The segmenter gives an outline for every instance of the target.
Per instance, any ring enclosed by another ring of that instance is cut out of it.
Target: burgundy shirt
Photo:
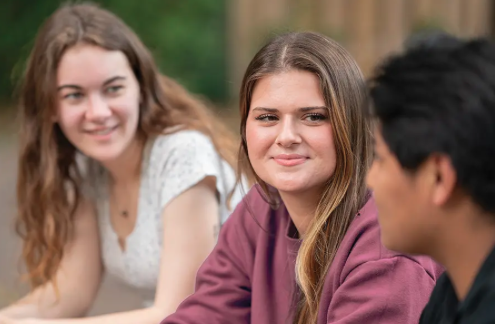
[[[261,324],[292,323],[295,308],[293,293],[296,289],[295,272],[295,260],[301,241],[294,238],[295,228],[284,205],[274,211],[260,194],[260,188],[256,186],[248,194],[223,226],[216,246],[199,270],[196,281],[196,291],[181,304],[175,313],[163,320],[161,324],[237,324],[246,323]],[[416,324],[436,282],[443,269],[429,258],[422,256],[408,256],[389,251],[380,242],[380,231],[374,199],[370,198],[353,220],[326,276],[318,314],[318,324],[330,323],[379,324]]]

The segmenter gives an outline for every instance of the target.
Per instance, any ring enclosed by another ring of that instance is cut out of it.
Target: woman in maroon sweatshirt
[[[248,67],[242,83],[240,98],[242,144],[239,159],[240,169],[254,174],[257,184],[239,205],[221,230],[217,245],[198,272],[195,293],[183,302],[175,313],[163,320],[161,324],[236,324],[244,323],[263,324],[286,323],[308,324],[339,323],[370,324],[374,323],[405,324],[417,323],[421,312],[442,269],[427,257],[402,255],[387,250],[381,243],[376,207],[372,196],[365,186],[365,176],[372,157],[371,128],[361,109],[366,93],[361,72],[352,57],[339,45],[326,37],[313,33],[291,33],[274,38],[258,52]]]

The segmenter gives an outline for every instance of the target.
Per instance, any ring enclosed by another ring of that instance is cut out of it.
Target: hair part
[[[335,174],[330,178],[318,205],[314,218],[308,228],[298,254],[296,265],[296,276],[298,281],[300,302],[293,323],[302,324],[316,323],[318,310],[325,277],[341,242],[353,218],[366,199],[365,175],[371,161],[371,127],[361,108],[366,96],[364,79],[356,63],[344,48],[334,41],[322,35],[311,32],[299,32],[281,35],[268,42],[255,56],[249,65],[243,78],[240,93],[241,136],[242,140],[238,160],[238,169],[253,175],[269,198],[272,205],[276,205],[278,198],[264,181],[256,175],[249,160],[246,139],[246,124],[253,92],[258,80],[267,76],[291,70],[307,71],[316,75],[319,79],[321,88],[329,114],[333,129],[337,161]]]

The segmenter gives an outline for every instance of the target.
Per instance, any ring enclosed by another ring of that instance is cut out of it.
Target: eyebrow
[[[302,112],[307,112],[316,110],[320,110],[322,109],[326,110],[329,109],[325,106],[316,106],[312,107],[302,107],[297,109]],[[278,112],[279,110],[275,108],[260,107],[256,107],[252,110],[255,111],[261,111],[273,113]]]
[[[123,76],[114,76],[114,77],[107,79],[103,84],[103,86],[105,86],[114,82],[118,80],[124,80],[127,78]],[[66,88],[70,88],[72,89],[79,90],[83,88],[78,85],[70,84],[64,84],[66,85],[62,85],[57,88],[57,91],[59,91]]]

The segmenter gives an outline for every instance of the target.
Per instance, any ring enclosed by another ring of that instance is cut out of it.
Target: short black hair
[[[416,41],[401,54],[392,56],[379,66],[371,81],[370,95],[372,102],[373,115],[378,121],[382,137],[403,168],[414,172],[429,155],[439,153],[449,156],[457,175],[457,185],[464,189],[486,212],[495,213],[495,46],[493,42],[485,38],[462,39],[446,34],[437,34]]]

